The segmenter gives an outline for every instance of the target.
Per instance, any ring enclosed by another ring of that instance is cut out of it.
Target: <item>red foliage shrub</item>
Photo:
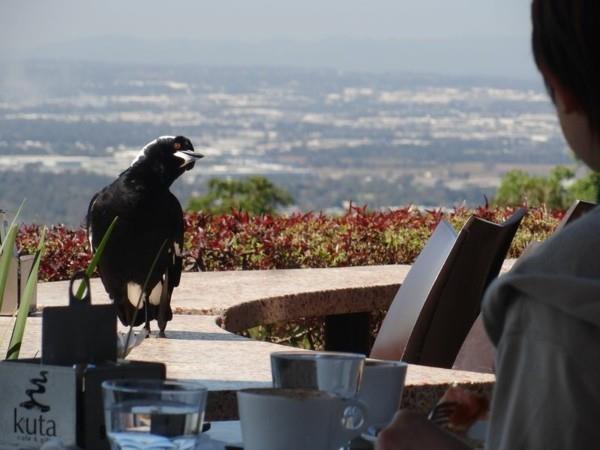
[[[439,210],[423,211],[410,207],[389,211],[370,211],[365,207],[351,206],[345,215],[330,216],[312,212],[287,216],[253,216],[240,212],[223,215],[211,215],[203,213],[188,213],[185,217],[185,253],[186,269],[207,271],[222,270],[270,269],[333,267],[384,264],[411,264],[441,219],[449,220],[457,229],[473,214],[493,222],[502,222],[515,211],[510,208],[480,208],[474,209],[459,208],[446,212]],[[56,225],[48,230],[46,251],[40,269],[40,280],[65,280],[76,271],[85,269],[91,257],[85,230]],[[513,242],[509,255],[516,258],[531,240],[543,240],[554,228],[564,213],[539,208],[531,210],[524,220]],[[32,252],[37,245],[41,227],[37,225],[23,225],[19,231],[18,246],[22,253]]]
[[[63,225],[53,225],[48,228],[46,236],[46,248],[40,265],[39,280],[52,281],[69,279],[72,274],[80,270],[85,270],[91,259],[91,255],[85,229],[70,229]],[[38,225],[22,225],[17,236],[17,243],[20,253],[33,253],[37,247],[42,226]]]

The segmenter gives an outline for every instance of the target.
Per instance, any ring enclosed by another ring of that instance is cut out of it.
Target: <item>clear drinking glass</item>
[[[335,352],[272,352],[271,357],[271,363],[273,387],[282,388],[299,388],[326,391],[347,398],[355,396],[359,388],[363,370],[365,358],[362,354]]]
[[[272,352],[271,357],[271,363],[273,387],[278,388],[298,388],[325,391],[347,399],[352,399],[356,397],[361,381],[365,358],[362,354],[335,352]],[[357,429],[362,427],[366,418],[360,408],[350,406],[344,412],[343,423],[347,429]]]
[[[107,434],[112,450],[163,449],[191,450],[196,447],[202,425],[207,394],[206,388],[201,385],[187,382],[155,380],[131,380],[110,380],[102,383],[104,401],[105,421]]]

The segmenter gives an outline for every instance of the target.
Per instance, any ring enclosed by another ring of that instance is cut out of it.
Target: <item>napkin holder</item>
[[[91,305],[91,299],[89,279],[84,272],[78,272],[71,278],[69,286],[69,306],[45,307],[42,313],[42,363],[54,365],[69,365],[86,363],[95,364],[106,362],[115,362],[117,357],[117,326],[116,309],[114,304],[105,304]],[[73,291],[75,281],[80,279],[87,285],[82,299],[77,298]]]

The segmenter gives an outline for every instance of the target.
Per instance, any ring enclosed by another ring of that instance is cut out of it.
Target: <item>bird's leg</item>
[[[168,319],[167,314],[167,310],[170,310],[170,299],[171,293],[168,287],[169,279],[169,274],[167,270],[162,281],[162,286],[161,295],[157,320],[159,328],[159,337],[164,338],[166,337],[164,330],[165,330]]]
[[[147,332],[146,337],[147,339],[150,335],[151,330],[150,329],[150,325],[148,317],[148,305],[147,307],[148,302],[147,301],[144,303],[145,317],[145,323],[144,327],[146,330]]]
[[[166,338],[165,331],[164,331],[166,327],[167,322],[164,318],[164,313],[159,311],[159,315],[157,319],[159,330],[159,337],[162,338]],[[161,310],[165,307],[161,304],[159,308]]]

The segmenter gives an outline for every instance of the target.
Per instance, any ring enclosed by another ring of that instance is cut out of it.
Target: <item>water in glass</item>
[[[157,385],[151,389],[143,383],[134,386],[135,382],[131,382],[105,385],[105,420],[108,438],[113,450],[163,449],[183,450],[194,449],[197,444],[204,413],[205,391],[196,393],[187,386],[181,390],[175,389],[176,384],[168,382],[168,389],[164,385]]]

